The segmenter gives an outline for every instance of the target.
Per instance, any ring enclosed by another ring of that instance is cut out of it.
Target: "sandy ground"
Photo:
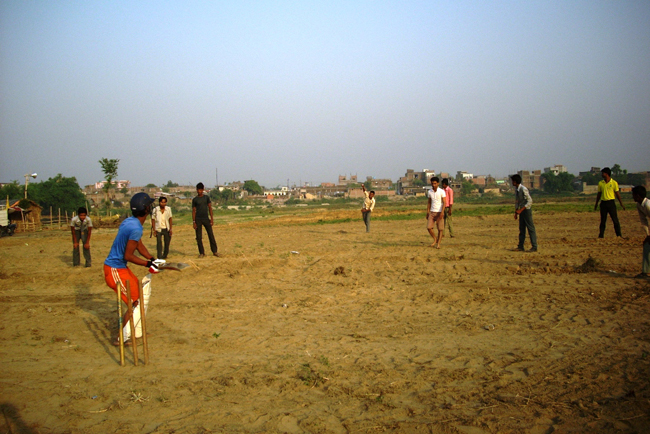
[[[23,235],[0,239],[0,300],[2,311],[0,358],[1,433],[303,433],[485,433],[650,432],[650,372],[649,283],[630,278],[640,271],[641,233],[635,210],[620,213],[625,239],[615,239],[610,221],[605,240],[597,240],[598,213],[535,214],[541,252],[535,254],[510,251],[517,243],[517,224],[510,216],[456,217],[454,238],[444,238],[441,250],[430,249],[424,221],[372,221],[372,234],[366,234],[361,221],[339,224],[311,225],[252,223],[214,226],[222,258],[199,259],[191,227],[176,227],[169,259],[196,264],[180,273],[168,271],[155,276],[148,318],[150,365],[136,367],[127,348],[127,366],[120,367],[118,350],[110,344],[117,330],[115,296],[103,283],[102,264],[117,230],[101,229],[92,234],[93,268],[71,268],[71,238],[66,230]],[[602,264],[598,270],[577,271],[591,256]],[[145,226],[145,242],[156,251]],[[143,267],[132,267],[139,276],[146,274]]]

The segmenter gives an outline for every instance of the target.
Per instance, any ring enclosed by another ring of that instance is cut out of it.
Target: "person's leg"
[[[610,206],[609,214],[610,214],[614,227],[617,238],[622,236],[620,223],[617,215],[617,211],[616,202],[612,200],[612,206]]]
[[[526,236],[526,224],[524,220],[523,214],[526,212],[524,210],[519,216],[519,241],[517,249],[522,250],[524,249],[525,238]]]
[[[171,236],[168,229],[167,229],[162,230],[162,231],[164,238],[164,246],[163,259],[166,259],[169,253],[169,249],[171,238]]]
[[[121,291],[121,298],[124,303],[127,304],[126,291],[128,281],[132,303],[139,299],[139,280],[131,270],[127,268],[121,269],[114,268],[104,265],[104,269],[105,281],[110,288],[117,292],[118,284]],[[127,308],[123,318],[123,333],[125,341],[130,337],[130,326],[128,322],[132,314]],[[137,303],[134,307],[134,312],[138,312]]]
[[[203,221],[201,220],[196,220],[196,223],[197,227],[195,231],[196,235],[196,239],[199,252],[200,255],[204,255],[204,249],[202,241],[202,229]]]
[[[430,235],[433,239],[434,242],[431,245],[431,247],[435,247],[436,236],[434,232],[434,225],[435,225],[433,213],[429,213],[429,216],[427,222],[427,230]]]
[[[365,212],[364,214],[363,212],[363,217],[366,228],[366,230],[367,234],[370,230],[370,212]]]
[[[89,247],[88,250],[84,247],[86,243],[88,234],[87,232],[83,232],[81,238],[83,245],[82,245],[85,262],[85,267],[91,267],[91,255]]]
[[[75,249],[73,245],[73,266],[79,266],[80,264],[80,254],[79,247],[76,248]],[[75,230],[76,236],[78,241],[81,243],[81,231]]]
[[[156,240],[157,258],[162,259],[163,257],[163,238],[162,231],[156,234]]]
[[[538,246],[537,245],[536,231],[534,226],[532,214],[532,210],[525,210],[520,217],[524,220],[531,242],[532,250],[536,251]]]
[[[445,224],[448,228],[448,232],[450,237],[451,237],[455,236],[453,235],[452,218],[453,218],[451,214],[448,213],[448,208],[446,208],[445,223]]]
[[[608,212],[607,201],[601,201],[600,206],[600,219],[599,234],[599,238],[603,238],[606,227],[606,223],[607,217]]]
[[[650,243],[644,243],[643,246],[643,254],[642,267],[642,271],[645,275],[646,274],[650,273]]]
[[[213,229],[211,225],[209,220],[205,222],[205,226],[207,234],[209,239],[210,245],[211,250],[213,254],[217,254],[218,252],[218,247],[213,233]]]
[[[437,233],[436,246],[439,250],[440,244],[444,234],[444,216],[442,212],[438,214],[436,223],[437,227]]]

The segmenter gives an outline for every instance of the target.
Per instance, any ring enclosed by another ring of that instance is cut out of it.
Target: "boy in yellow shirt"
[[[600,200],[600,227],[599,238],[603,238],[606,226],[607,215],[609,214],[612,220],[617,238],[621,236],[621,227],[617,215],[616,200],[617,198],[623,210],[625,210],[619,191],[619,187],[617,182],[611,178],[611,171],[609,167],[606,167],[601,170],[603,180],[598,183],[598,192],[594,209],[595,211]]]

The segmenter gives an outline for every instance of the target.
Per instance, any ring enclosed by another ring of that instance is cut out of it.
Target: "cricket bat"
[[[160,266],[159,269],[162,270],[169,270],[180,271],[190,266],[186,263],[176,262],[166,262],[166,263]]]

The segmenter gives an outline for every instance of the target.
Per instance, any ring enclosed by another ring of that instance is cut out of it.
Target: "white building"
[[[128,188],[130,185],[130,181],[128,180],[123,180],[115,181],[116,180],[112,181],[113,188],[120,189],[124,188]],[[103,189],[106,184],[106,180],[95,183],[94,186],[96,190],[100,190]]]
[[[264,191],[264,195],[269,196],[267,195],[278,196],[285,196],[289,195],[289,191],[288,187],[281,187],[281,189],[279,190],[272,190]]]
[[[563,165],[553,165],[555,166],[543,168],[545,173],[550,172],[557,176],[560,173],[566,173],[568,172],[567,168]]]

